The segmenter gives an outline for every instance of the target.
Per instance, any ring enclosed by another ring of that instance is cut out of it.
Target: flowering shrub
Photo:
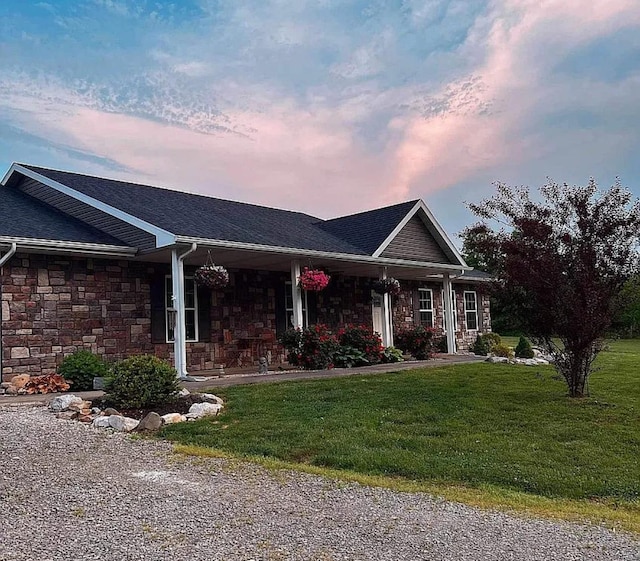
[[[417,360],[424,360],[432,357],[435,350],[434,346],[436,342],[434,337],[435,329],[419,325],[410,329],[402,331],[395,336],[395,342],[398,347],[410,354]]]
[[[310,269],[305,266],[299,277],[299,285],[301,289],[308,291],[320,291],[327,287],[331,277],[323,271],[315,269]]]
[[[372,287],[375,292],[382,295],[383,294],[388,293],[392,295],[398,295],[401,290],[400,282],[396,279],[392,277],[388,277],[390,278],[376,280],[372,283]]]
[[[229,282],[229,276],[228,272],[224,267],[211,264],[207,264],[195,270],[194,277],[195,282],[199,285],[206,286],[213,289],[224,288]]]
[[[358,326],[348,325],[338,331],[338,342],[343,347],[349,347],[357,350],[361,352],[366,362],[370,364],[379,363],[382,359],[383,346],[379,335],[373,332],[371,328],[363,325]]]
[[[333,364],[334,356],[339,346],[337,339],[325,325],[321,324],[317,324],[304,330],[289,330],[280,338],[280,342],[288,352],[287,360],[290,364],[311,370],[333,368]]]

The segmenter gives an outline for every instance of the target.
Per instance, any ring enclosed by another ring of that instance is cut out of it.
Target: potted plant
[[[397,295],[401,292],[400,282],[396,279],[392,277],[387,277],[389,278],[376,280],[372,283],[372,287],[375,292],[382,295],[388,293],[391,295]]]
[[[215,265],[209,252],[207,262],[196,270],[194,274],[194,280],[199,285],[208,287],[214,289],[218,289],[226,287],[229,282],[229,273],[223,266]]]
[[[299,277],[298,281],[300,288],[306,291],[320,291],[327,287],[331,277],[321,270],[317,269],[311,269],[305,266]]]

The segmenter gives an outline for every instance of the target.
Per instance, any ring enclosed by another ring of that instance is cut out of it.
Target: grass
[[[553,368],[481,363],[329,380],[241,386],[216,390],[228,402],[224,413],[215,420],[168,426],[162,435],[182,445],[181,452],[195,454],[230,455],[260,459],[269,467],[286,466],[399,489],[424,490],[478,506],[507,508],[547,515],[603,521],[640,532],[640,372],[640,342],[623,341],[612,344],[612,350],[601,355],[591,383],[592,398],[576,401],[567,397],[564,382],[555,379]]]

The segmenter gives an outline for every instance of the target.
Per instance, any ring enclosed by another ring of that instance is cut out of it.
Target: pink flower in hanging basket
[[[321,270],[311,269],[305,267],[301,273],[299,279],[299,284],[300,288],[306,291],[320,291],[327,287],[331,277]]]
[[[223,288],[227,286],[229,282],[229,276],[228,272],[224,267],[210,264],[207,264],[195,270],[194,277],[195,282],[199,285],[215,289]]]

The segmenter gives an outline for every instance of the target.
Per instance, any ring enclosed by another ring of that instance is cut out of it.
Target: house
[[[349,323],[370,325],[381,334],[385,346],[393,343],[393,332],[419,323],[432,326],[445,333],[450,353],[466,349],[479,333],[490,329],[489,300],[482,288],[487,280],[470,269],[423,201],[417,200],[325,221],[306,214],[22,164],[13,164],[0,184],[1,356],[4,380],[18,373],[46,373],[54,371],[64,356],[84,347],[113,361],[137,353],[151,353],[174,362],[179,374],[255,363],[263,355],[274,365],[286,360],[277,338],[286,328],[322,322],[335,327]],[[230,284],[219,291],[196,286],[192,273],[210,257],[230,272]],[[326,269],[333,279],[324,291],[310,294],[297,288],[297,277],[305,266]],[[400,279],[402,291],[398,296],[377,295],[371,291],[372,280],[389,277]]]

